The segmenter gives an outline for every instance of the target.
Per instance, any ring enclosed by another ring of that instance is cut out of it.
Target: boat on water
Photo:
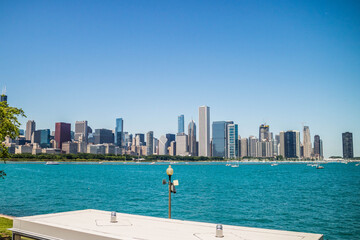
[[[324,169],[324,167],[320,165],[316,166],[316,169]]]
[[[152,165],[156,163],[154,162],[149,163]]]
[[[355,164],[355,166],[359,166],[360,164],[358,163],[359,164]]]
[[[271,164],[271,166],[277,166],[279,164],[273,163],[275,164]]]
[[[53,161],[48,161],[47,160],[46,165],[59,165],[59,162]]]
[[[232,168],[236,168],[240,166],[238,165],[231,165]]]

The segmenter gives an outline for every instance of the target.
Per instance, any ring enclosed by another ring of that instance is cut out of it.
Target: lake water
[[[293,231],[320,233],[324,234],[326,239],[360,239],[360,167],[352,163],[347,164],[334,163],[325,165],[323,170],[301,164],[287,164],[275,166],[261,164],[241,165],[237,168],[227,167],[223,164],[205,165],[172,165],[174,172],[173,179],[178,179],[180,184],[177,188],[177,193],[172,195],[172,217],[178,219]],[[59,165],[31,164],[8,164],[0,164],[0,169],[5,169],[7,176],[4,180],[0,180],[0,213],[16,216],[23,216],[86,209],[96,209],[167,218],[168,211],[168,188],[162,184],[162,180],[167,178],[166,172],[167,165],[113,164],[63,164]]]

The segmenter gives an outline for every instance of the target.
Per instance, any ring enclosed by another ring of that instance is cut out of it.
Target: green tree
[[[19,134],[19,130],[20,124],[18,120],[18,116],[26,117],[23,110],[18,108],[12,107],[9,106],[5,100],[4,102],[0,102],[0,155],[0,159],[1,159],[5,162],[6,159],[10,157],[10,155],[7,148],[4,143],[6,137],[8,137],[12,139],[15,139]],[[0,178],[5,178],[6,174],[4,170],[0,170]]]

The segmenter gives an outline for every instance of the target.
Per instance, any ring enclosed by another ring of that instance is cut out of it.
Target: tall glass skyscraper
[[[230,158],[238,158],[239,156],[238,136],[238,125],[236,124],[228,124],[227,127],[227,137],[228,145],[227,150],[228,152],[227,157]]]
[[[123,125],[123,120],[122,118],[118,118],[116,119],[115,136],[115,144],[120,147],[122,146],[122,142],[124,141],[122,141]]]
[[[178,115],[178,133],[185,133],[184,130],[184,115],[180,115],[179,117]]]
[[[196,132],[196,125],[194,121],[193,120],[189,123],[188,128],[188,138],[189,152],[191,156],[197,156]]]
[[[342,134],[343,150],[343,158],[347,159],[348,158],[352,158],[354,157],[353,150],[353,138],[352,133],[348,132],[346,132]]]
[[[46,148],[50,147],[50,129],[45,129],[43,130],[39,130],[40,132],[40,144],[39,144],[41,148]]]
[[[215,157],[226,157],[226,131],[227,133],[226,125],[227,125],[225,121],[214,121],[212,125],[212,151],[212,156]]]
[[[286,131],[284,135],[285,147],[285,157],[288,158],[299,158],[300,156],[300,133],[297,131]]]

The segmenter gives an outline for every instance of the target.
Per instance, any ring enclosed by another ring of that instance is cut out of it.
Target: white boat
[[[271,164],[271,166],[277,166],[279,164],[273,163],[275,164]]]
[[[360,164],[358,163],[359,164],[355,164],[355,166],[359,166]]]
[[[231,165],[232,168],[236,168],[240,166],[238,165]]]
[[[59,165],[59,162],[53,161],[48,161],[47,160],[46,165]]]
[[[155,164],[155,162],[151,162],[151,165]]]
[[[324,169],[324,167],[320,165],[316,166],[316,169]]]

